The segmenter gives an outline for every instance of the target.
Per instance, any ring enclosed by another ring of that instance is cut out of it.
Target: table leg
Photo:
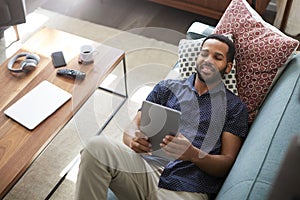
[[[113,118],[124,104],[127,101],[128,97],[127,80],[126,64],[125,57],[123,59],[123,68],[124,80],[124,84],[125,94],[120,93],[116,91],[115,91],[99,86],[99,90],[100,89],[113,94],[119,96],[123,98],[122,102],[118,105],[118,106],[106,121],[102,127],[101,127],[96,135],[100,135],[101,133],[106,127]]]
[[[14,30],[16,34],[16,40],[19,41],[20,39],[17,25],[13,25]]]

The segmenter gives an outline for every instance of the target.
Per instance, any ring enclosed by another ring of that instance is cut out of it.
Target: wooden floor
[[[160,27],[170,29],[185,34],[187,29],[195,21],[199,21],[214,26],[216,25],[218,21],[213,19],[165,6],[144,0],[78,0],[74,1],[62,0],[25,0],[28,14],[38,7],[40,7],[66,15],[99,24],[123,30],[127,30],[144,27]],[[266,11],[263,17],[269,24],[274,22],[276,12]]]
[[[170,28],[181,32],[185,32],[187,28],[192,22],[197,20],[200,21],[206,20],[210,25],[215,25],[218,21],[210,19],[206,19],[205,17],[160,5],[146,0],[78,0],[74,1],[60,0],[26,0],[27,7],[31,12],[35,7],[39,6],[45,9],[54,11],[73,17],[89,21],[94,23],[116,28],[122,30],[126,30],[139,27],[159,27]]]

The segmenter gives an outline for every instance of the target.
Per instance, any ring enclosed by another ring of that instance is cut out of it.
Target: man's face
[[[229,48],[227,44],[215,39],[207,39],[203,45],[199,55],[197,59],[196,68],[197,73],[200,80],[205,82],[206,84],[210,84],[219,82],[223,76],[226,71],[227,73],[227,53]]]

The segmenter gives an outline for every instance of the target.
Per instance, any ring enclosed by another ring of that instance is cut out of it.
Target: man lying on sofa
[[[176,159],[171,162],[151,155],[152,149],[147,137],[139,131],[141,112],[140,110],[133,121],[124,132],[123,143],[117,143],[104,136],[98,136],[89,142],[81,154],[81,161],[76,190],[76,199],[80,200],[87,199],[105,199],[109,187],[119,199],[208,199],[211,194],[217,193],[236,158],[243,141],[247,134],[248,124],[248,115],[246,107],[238,97],[225,88],[221,78],[225,73],[229,73],[232,67],[235,51],[234,45],[227,37],[220,35],[210,35],[203,41],[200,54],[197,59],[196,72],[185,80],[166,80],[159,82],[148,96],[146,100],[182,111],[178,136],[167,135],[161,142],[161,147],[167,155]]]

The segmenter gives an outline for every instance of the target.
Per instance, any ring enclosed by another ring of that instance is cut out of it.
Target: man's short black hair
[[[204,40],[201,46],[201,49],[206,40],[211,39],[215,39],[227,44],[229,48],[228,50],[227,57],[228,62],[233,62],[236,51],[234,43],[226,36],[219,34],[212,34],[208,36],[204,39]]]

